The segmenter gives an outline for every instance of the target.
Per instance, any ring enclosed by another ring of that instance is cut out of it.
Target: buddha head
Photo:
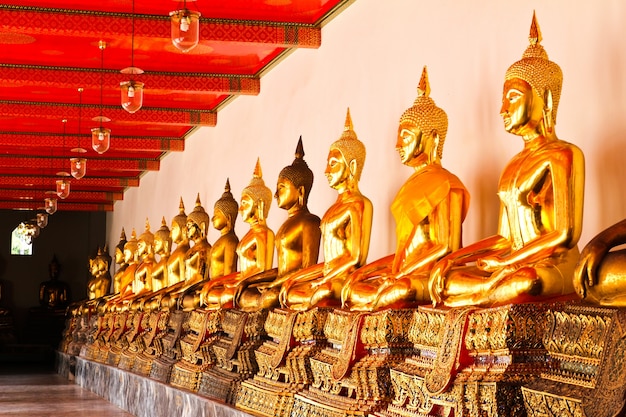
[[[161,255],[169,255],[172,241],[171,234],[166,222],[165,217],[162,217],[161,228],[154,233],[154,252]]]
[[[250,222],[256,217],[260,220],[266,219],[268,214],[272,199],[272,191],[266,186],[262,177],[262,172],[259,158],[257,160],[252,179],[247,187],[243,189],[242,194],[240,208],[242,219],[246,222]]]
[[[122,229],[119,242],[116,247],[115,252],[115,260],[116,264],[120,265],[124,263],[124,249],[125,245],[127,242],[124,228],[122,228]]]
[[[556,116],[561,94],[563,76],[560,67],[555,63],[549,60],[546,52],[540,43],[542,39],[540,30],[534,12],[529,35],[529,44],[520,60],[511,65],[506,71],[503,95],[503,106],[501,112],[505,122],[505,129],[511,133],[520,134],[526,124],[543,122],[545,128],[551,130],[556,123]]]
[[[412,165],[416,159],[428,158],[429,161],[442,159],[443,147],[448,127],[448,120],[446,112],[438,107],[430,96],[430,86],[426,67],[424,67],[417,90],[418,95],[413,105],[404,112],[400,119],[396,149],[399,153],[403,164]]]
[[[287,210],[296,205],[300,207],[306,207],[308,201],[308,197],[313,185],[313,174],[303,158],[304,152],[302,143],[302,139],[300,136],[297,146],[293,163],[282,170],[279,174],[277,189],[275,196],[279,207]]]
[[[137,241],[135,229],[133,227],[130,240],[127,241],[124,246],[124,262],[128,264],[129,263],[137,261],[138,241]]]
[[[179,206],[179,212],[172,220],[171,235],[171,239],[174,243],[179,244],[187,239],[186,225],[187,221],[187,216],[185,213],[185,209],[182,197],[181,196]]]
[[[150,226],[149,221],[146,217],[145,227],[144,232],[140,235],[137,243],[137,247],[138,255],[140,256],[153,253],[154,238],[154,234],[150,230]]]
[[[229,181],[228,178],[225,185],[225,190],[220,199],[215,202],[214,209],[214,215],[212,219],[213,225],[217,230],[221,230],[225,228],[229,230],[233,228],[239,209],[238,203],[234,198],[231,192]]]
[[[186,225],[188,239],[192,239],[205,238],[208,232],[209,217],[205,210],[202,206],[200,200],[199,194],[198,193],[195,206],[192,212],[187,215],[187,220]]]
[[[354,131],[349,109],[347,111],[344,130],[340,138],[330,146],[325,173],[331,187],[336,188],[348,179],[359,182],[366,156],[366,150],[364,145],[357,137]]]

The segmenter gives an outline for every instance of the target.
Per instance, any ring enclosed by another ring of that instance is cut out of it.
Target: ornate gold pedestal
[[[324,329],[329,345],[312,357],[310,361],[314,380],[310,387],[295,395],[295,401],[292,413],[296,415],[341,417],[346,416],[364,416],[383,407],[390,397],[390,366],[400,362],[412,352],[412,346],[406,336],[410,326],[413,310],[388,310],[372,314],[347,312],[338,310],[331,312],[328,316]]]
[[[113,326],[110,330],[110,334],[108,342],[103,348],[104,348],[101,352],[102,359],[104,359],[104,354],[107,353],[106,360],[101,361],[113,366],[118,366],[121,359],[121,355],[123,351],[128,345],[128,341],[125,336],[132,326],[132,315],[128,312],[121,312],[114,315]]]
[[[132,326],[126,334],[128,345],[122,352],[118,368],[129,371],[134,370],[135,360],[138,355],[146,348],[143,340],[143,336],[149,329],[149,314],[140,311],[131,312],[132,322]]]
[[[391,369],[391,381],[395,395],[387,409],[374,414],[378,416],[410,417],[439,416],[513,417],[525,415],[520,386],[534,379],[552,365],[542,344],[545,327],[545,315],[551,304],[531,303],[482,309],[475,308],[446,310],[420,307],[415,311],[408,336],[419,353]]]
[[[211,346],[216,340],[221,329],[223,310],[195,310],[190,313],[189,320],[189,330],[180,342],[182,355],[182,359],[173,366],[170,381],[171,385],[194,391],[198,390],[201,373],[208,370],[215,363],[215,359],[212,354]]]
[[[169,314],[169,318],[167,322],[167,330],[162,340],[163,352],[161,356],[153,360],[150,372],[150,377],[158,381],[165,383],[169,382],[173,365],[181,359],[182,355],[180,345],[180,339],[183,334],[187,332],[188,318],[189,313],[181,311],[174,311]]]
[[[529,417],[592,417],[607,417],[623,415],[625,409],[626,377],[626,309],[595,307],[578,303],[550,310],[547,316],[547,328],[544,341],[550,356],[557,364],[542,374],[540,379],[527,384],[522,390],[526,411]]]
[[[240,390],[237,396],[236,407],[270,417],[290,416],[294,401],[294,395],[312,382],[312,374],[308,359],[325,346],[323,331],[328,309],[316,308],[308,311],[296,313],[280,309],[275,309],[269,313],[265,323],[265,329],[270,340],[264,342],[255,352],[255,356],[259,369],[254,378],[242,382]]]
[[[258,366],[253,352],[263,343],[265,332],[264,327],[268,312],[266,309],[256,312],[244,312],[236,310],[226,310],[223,317],[222,328],[224,332],[212,346],[216,362],[215,366],[207,371],[202,373],[198,393],[234,405],[239,391],[241,381],[250,378],[258,371]]]
[[[162,311],[154,311],[149,313],[148,323],[148,330],[143,336],[144,350],[136,356],[133,367],[133,371],[143,376],[149,376],[151,372],[152,362],[163,354],[163,346],[162,339],[166,332],[170,314],[167,309]]]

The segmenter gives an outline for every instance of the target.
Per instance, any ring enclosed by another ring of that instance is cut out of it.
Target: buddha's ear
[[[546,88],[543,95],[544,105],[544,107],[547,111],[552,112],[553,110],[553,98],[552,93],[550,89]]]
[[[436,160],[438,155],[438,150],[440,141],[440,137],[436,129],[433,129],[431,133],[432,143],[431,156],[430,154],[431,160]]]
[[[299,196],[298,201],[301,207],[304,207],[305,205],[305,199],[306,191],[304,186],[302,185],[298,187]]]
[[[545,129],[550,133],[553,131],[553,98],[552,93],[550,89],[546,88],[544,91],[543,97],[544,103],[543,116]]]
[[[348,164],[349,170],[350,173],[353,178],[356,178],[357,174],[357,163],[356,159],[352,159]]]

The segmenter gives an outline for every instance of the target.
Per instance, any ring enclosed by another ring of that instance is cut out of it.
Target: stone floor
[[[25,417],[63,417],[67,416],[76,417],[82,416],[97,417],[131,417],[133,416],[93,393],[77,385],[56,373],[51,365],[39,363],[14,363],[0,362],[0,416]]]

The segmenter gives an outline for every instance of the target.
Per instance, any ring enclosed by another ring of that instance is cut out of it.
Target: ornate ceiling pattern
[[[115,201],[123,199],[125,189],[139,186],[141,176],[148,171],[158,171],[162,159],[170,152],[183,152],[186,136],[199,126],[216,126],[221,108],[239,95],[258,95],[261,88],[261,76],[295,48],[318,48],[321,44],[321,26],[355,0],[210,0],[186,1],[186,7],[201,13],[199,44],[187,53],[180,52],[171,42],[170,12],[184,7],[184,2],[144,0],[0,0],[0,152],[0,209],[38,209],[46,197],[56,197],[56,180],[67,178],[72,189],[66,199],[58,199],[58,210],[112,211]],[[130,75],[119,72],[126,67],[137,67],[145,71],[131,78],[145,84],[143,105],[136,113],[129,113],[121,107],[120,83],[128,80]],[[91,148],[91,129],[101,126],[111,129],[111,147],[101,155]],[[77,157],[72,148],[86,148],[87,174],[81,179],[64,176],[70,169],[70,157]],[[99,46],[102,40],[107,45],[103,50]],[[111,120],[100,123],[101,116]]]

